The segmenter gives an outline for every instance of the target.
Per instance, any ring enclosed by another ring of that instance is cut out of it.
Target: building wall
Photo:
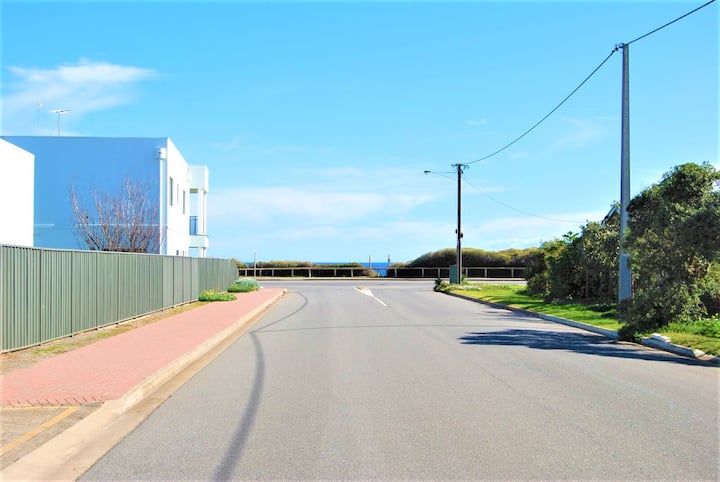
[[[102,192],[117,193],[126,178],[146,185],[150,199],[160,199],[157,181],[159,174],[159,165],[156,159],[156,149],[167,141],[163,138],[112,138],[45,136],[6,136],[5,139],[35,154],[35,215],[34,246],[49,248],[80,249],[87,248],[76,237],[73,227],[75,223],[71,202],[71,188],[75,186],[80,200],[90,206],[93,201],[93,194]]]
[[[209,246],[209,242],[207,234],[207,196],[209,188],[209,176],[207,167],[202,165],[189,165],[190,181],[190,216],[195,218],[195,233],[190,235],[190,256],[206,257]]]
[[[35,154],[34,209],[34,246],[64,249],[87,249],[77,237],[73,228],[75,221],[71,201],[71,190],[74,186],[83,205],[92,210],[94,193],[118,193],[127,179],[134,183],[141,183],[147,190],[148,199],[152,200],[158,211],[157,219],[153,221],[161,232],[160,254],[191,256],[189,229],[191,206],[189,165],[169,138],[110,138],[46,136],[3,136],[6,140]]]
[[[188,180],[189,174],[188,165],[183,156],[172,142],[168,138],[166,151],[167,155],[166,163],[167,167],[167,175],[164,180],[167,191],[164,201],[166,206],[167,242],[167,251],[163,254],[189,256],[189,228],[190,206],[190,192]]]
[[[0,243],[5,244],[23,246],[33,246],[34,193],[34,171],[35,157],[32,153],[0,138],[0,177],[3,181],[0,186]]]

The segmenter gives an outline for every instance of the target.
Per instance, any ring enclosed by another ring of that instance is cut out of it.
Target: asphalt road
[[[289,288],[291,292],[249,332],[186,384],[140,426],[84,475],[84,480],[369,479],[510,479],[717,480],[719,476],[718,443],[718,367],[635,345],[615,342],[593,334],[432,292],[432,282],[364,281],[371,292],[356,289],[361,281],[274,282]]]

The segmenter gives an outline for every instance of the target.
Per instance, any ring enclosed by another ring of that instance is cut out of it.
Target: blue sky
[[[576,94],[528,136],[496,156],[474,163],[510,142],[543,117],[599,65],[618,43],[629,42],[705,2],[237,2],[19,2],[3,0],[0,9],[2,29],[2,135],[56,135],[57,118],[51,109],[70,109],[61,119],[61,135],[123,137],[170,137],[189,162],[210,167],[208,222],[211,256],[265,260],[356,261],[378,260],[409,261],[428,251],[455,246],[457,189],[451,164],[470,163],[463,187],[464,246],[492,250],[529,247],[579,229],[587,220],[600,220],[620,194],[621,51],[616,52]],[[718,7],[715,3],[630,46],[631,185],[633,194],[660,180],[663,174],[681,162],[718,162]]]

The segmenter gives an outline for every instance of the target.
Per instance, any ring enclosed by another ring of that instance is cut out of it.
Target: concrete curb
[[[720,356],[709,355],[702,351],[660,340],[650,337],[645,337],[640,340],[642,345],[680,355],[685,357],[692,358],[718,365],[720,365]]]
[[[283,290],[276,295],[246,314],[227,328],[206,340],[189,352],[176,359],[167,366],[152,375],[134,387],[118,400],[118,408],[121,413],[131,408],[146,396],[171,379],[187,367],[207,354],[224,340],[240,329],[249,321],[271,306],[285,294],[287,290]]]
[[[516,312],[539,318],[544,320],[562,324],[584,330],[596,333],[615,340],[619,339],[617,330],[607,329],[584,323],[544,314],[534,312],[520,308],[513,307],[475,298],[468,297],[457,293],[445,293],[445,294],[470,301],[481,303],[492,307]],[[709,355],[702,351],[674,344],[656,338],[646,337],[641,339],[640,344],[655,349],[665,351],[682,356],[695,359],[717,365],[720,365],[720,356]]]
[[[120,398],[103,403],[101,407],[57,436],[2,470],[1,479],[17,481],[28,480],[75,480],[79,477],[141,423],[176,389],[186,380],[181,381],[177,386],[171,387],[167,394],[156,395],[167,385],[173,385],[173,381],[193,365],[215,350],[224,350],[223,343],[247,327],[250,322],[280,299],[288,291],[282,290],[274,296],[243,316],[227,328],[208,339],[186,354],[178,358],[137,385]]]

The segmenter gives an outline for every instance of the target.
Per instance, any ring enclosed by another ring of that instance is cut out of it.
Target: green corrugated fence
[[[128,253],[85,251],[55,250],[0,245],[0,345],[2,352],[20,349],[144,315],[149,313],[196,300],[200,292],[207,289],[224,290],[237,278],[236,265],[229,259],[196,258]]]

